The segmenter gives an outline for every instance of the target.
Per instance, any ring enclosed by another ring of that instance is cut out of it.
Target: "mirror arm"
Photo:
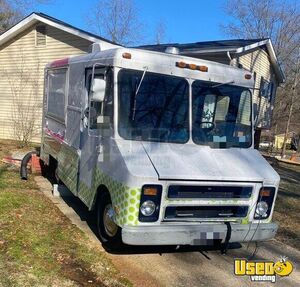
[[[92,69],[91,84],[89,93],[88,102],[88,108],[90,112],[91,104],[91,97],[92,99],[91,95],[93,90],[94,80],[95,72],[95,68],[97,64],[94,64]],[[90,130],[91,114],[89,111],[88,116],[88,133]]]

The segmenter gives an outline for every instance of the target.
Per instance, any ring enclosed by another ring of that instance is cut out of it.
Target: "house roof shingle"
[[[225,50],[223,49],[229,50],[247,46],[261,41],[266,40],[267,39],[234,39],[230,40],[224,40],[208,41],[192,43],[186,43],[182,44],[176,43],[172,43],[153,45],[144,45],[137,47],[143,49],[156,51],[163,52],[165,51],[165,48],[170,46],[178,48],[182,53],[186,51],[198,50]]]

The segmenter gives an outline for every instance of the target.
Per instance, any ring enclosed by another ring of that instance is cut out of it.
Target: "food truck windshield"
[[[126,69],[122,69],[118,75],[118,89],[119,111],[118,128],[120,136],[127,140],[133,140],[178,143],[186,143],[191,139],[196,145],[206,145],[216,148],[227,148],[231,147],[248,148],[252,143],[252,106],[251,94],[248,88],[227,84],[221,84],[196,80],[190,84],[187,79],[174,76]],[[190,125],[190,112],[192,121]]]

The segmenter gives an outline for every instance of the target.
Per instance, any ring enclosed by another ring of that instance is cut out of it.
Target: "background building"
[[[46,64],[54,60],[70,56],[88,53],[90,45],[96,42],[101,44],[105,48],[112,48],[118,45],[98,36],[74,27],[66,23],[41,13],[32,13],[0,36],[0,138],[26,140],[40,141],[40,132],[43,94],[44,86],[44,68]],[[139,48],[163,52],[170,46],[178,48],[179,54],[213,61],[246,69],[253,73],[255,83],[253,89],[256,119],[256,145],[258,146],[261,130],[270,128],[277,87],[284,82],[284,75],[281,70],[274,51],[271,41],[267,39],[238,40],[231,40],[202,42],[187,44],[170,44],[139,46]]]
[[[112,43],[98,36],[79,29],[41,13],[32,13],[0,36],[0,138],[13,139],[17,139],[20,137],[32,136],[32,140],[36,141],[40,141],[41,118],[44,83],[44,69],[46,64],[54,60],[69,56],[87,53],[91,44],[97,42],[108,47],[114,47]]]

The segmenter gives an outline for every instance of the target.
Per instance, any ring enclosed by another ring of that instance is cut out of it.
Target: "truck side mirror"
[[[91,90],[91,101],[98,102],[102,102],[104,101],[106,86],[106,82],[104,79],[98,78],[94,78],[92,83]]]

